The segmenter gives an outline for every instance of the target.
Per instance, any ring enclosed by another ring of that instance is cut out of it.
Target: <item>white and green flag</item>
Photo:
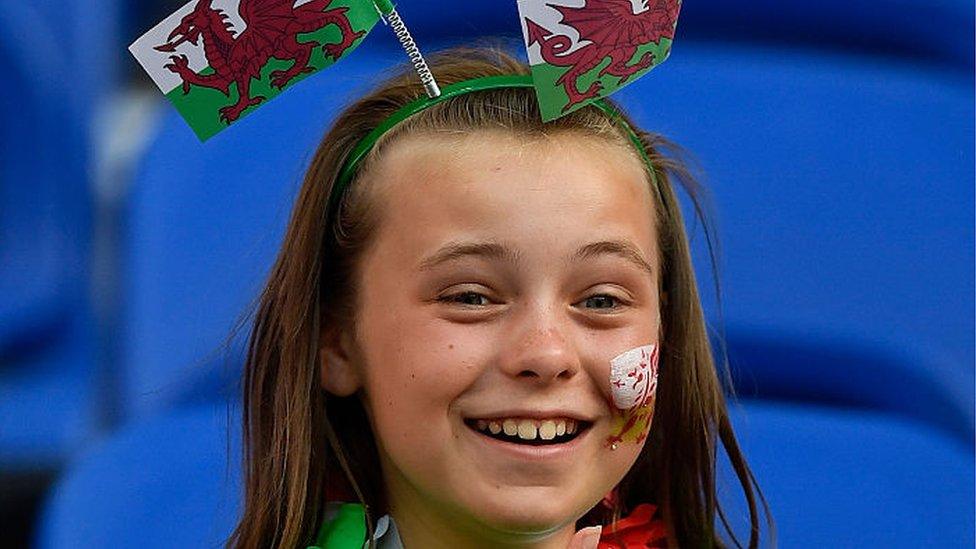
[[[552,120],[581,107],[598,98],[607,96],[626,84],[635,80],[666,59],[670,52],[681,4],[681,0],[518,0],[518,8],[529,61],[544,121]]]
[[[309,74],[329,66],[352,51],[379,20],[381,14],[371,0],[192,0],[135,41],[129,49],[160,89],[175,106],[201,140],[207,139]]]

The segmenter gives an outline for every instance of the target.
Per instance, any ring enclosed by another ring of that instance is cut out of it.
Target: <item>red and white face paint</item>
[[[632,441],[639,445],[646,438],[653,414],[658,374],[658,347],[653,344],[648,344],[627,351],[611,359],[610,378],[610,389],[614,419],[611,433],[605,444],[612,449],[616,449],[620,443]]]

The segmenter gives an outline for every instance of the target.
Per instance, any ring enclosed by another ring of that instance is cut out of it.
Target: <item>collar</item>
[[[306,549],[352,549],[360,546],[365,548],[369,548],[369,543],[364,541],[366,537],[365,510],[363,505],[354,503],[327,502],[322,524],[317,534],[315,543]],[[390,515],[384,515],[377,521],[372,540],[376,549],[403,549],[403,545],[394,521]]]
[[[666,547],[666,527],[663,521],[656,517],[658,507],[647,503],[636,506],[630,514],[603,528],[598,549],[639,549],[655,547]],[[369,544],[363,542],[366,536],[365,513],[362,504],[334,502],[327,502],[324,519],[316,538],[316,543],[306,549],[348,549],[360,546],[368,548]],[[377,522],[373,537],[374,545],[377,549],[404,549],[403,545],[394,521],[390,515],[383,515]]]
[[[645,503],[639,505],[628,515],[603,528],[597,549],[639,549],[663,547],[667,547],[667,528],[663,521],[656,517],[657,509],[655,505]]]

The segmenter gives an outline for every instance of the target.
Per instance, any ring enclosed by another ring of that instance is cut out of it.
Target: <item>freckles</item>
[[[658,347],[652,343],[627,351],[613,358],[611,362],[609,385],[611,396],[608,403],[613,419],[611,434],[607,439],[605,445],[612,450],[617,448],[620,443],[633,442],[639,446],[647,436],[653,415],[658,375]]]

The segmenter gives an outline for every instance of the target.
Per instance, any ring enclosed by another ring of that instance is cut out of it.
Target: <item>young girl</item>
[[[679,209],[669,175],[686,176],[683,166],[660,152],[666,141],[593,104],[543,125],[532,87],[503,84],[475,91],[450,92],[486,78],[529,74],[526,66],[498,50],[457,48],[429,60],[446,99],[408,115],[390,116],[425,93],[414,73],[404,71],[341,113],[311,162],[283,244],[257,311],[245,369],[245,498],[243,516],[231,540],[233,547],[453,547],[607,547],[722,546],[716,528],[715,463],[719,438],[739,478],[750,512],[750,547],[758,546],[759,530],[756,496],[766,505],[735,441],[710,351]],[[371,149],[366,135],[385,124]]]

